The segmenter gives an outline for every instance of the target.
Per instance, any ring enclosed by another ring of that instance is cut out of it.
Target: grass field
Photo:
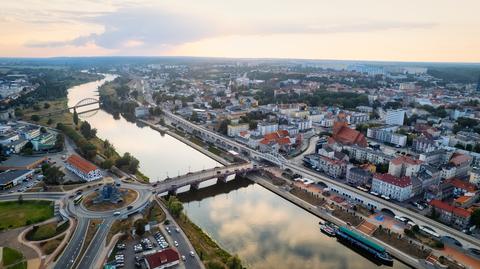
[[[40,222],[48,219],[53,217],[53,203],[49,201],[24,201],[20,203],[16,201],[11,201],[7,202],[0,202],[0,230],[6,229],[10,229],[32,224]]]
[[[15,269],[27,268],[27,263],[22,253],[14,249],[6,247],[4,247],[3,250],[3,265],[4,267],[9,266],[8,268],[17,268]]]
[[[69,224],[70,223],[66,222],[61,225],[57,227],[58,223],[56,222],[52,222],[54,223],[50,223],[42,225],[37,228],[32,229],[31,231],[26,234],[26,239],[32,241],[38,241],[47,239],[55,236],[63,232],[68,228]]]
[[[45,255],[48,255],[54,252],[58,247],[64,238],[64,234],[63,236],[44,242],[40,244],[40,247],[42,251]]]
[[[104,202],[96,204],[93,203],[93,200],[99,195],[95,192],[90,194],[86,197],[85,198],[83,202],[84,206],[89,210],[96,211],[107,211],[116,209],[121,208],[127,206],[136,200],[138,196],[138,192],[135,191],[130,189],[125,189],[121,188],[120,190],[121,192],[126,191],[126,194],[121,198],[123,198],[123,202],[116,204],[108,202]]]

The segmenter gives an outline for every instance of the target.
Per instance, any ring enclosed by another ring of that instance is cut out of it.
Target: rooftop
[[[146,255],[145,258],[149,266],[149,268],[156,268],[160,266],[174,262],[179,260],[179,256],[178,252],[170,248],[161,251],[150,255]]]
[[[403,188],[412,185],[412,182],[410,177],[405,177],[407,176],[402,177],[398,177],[388,174],[381,174],[377,173],[374,175],[374,179],[378,179],[378,180]]]
[[[83,172],[83,173],[88,174],[88,173],[97,169],[97,167],[88,161],[84,159],[77,155],[73,154],[66,160],[70,165],[71,165],[77,168]]]
[[[452,206],[449,204],[439,200],[435,200],[435,199],[430,202],[430,204],[431,206],[445,211],[453,213],[455,215],[465,218],[469,217],[471,214],[471,212],[465,209]]]
[[[0,173],[0,184],[2,185],[7,184],[11,181],[15,179],[24,175],[32,172],[32,170],[11,170],[4,172]]]

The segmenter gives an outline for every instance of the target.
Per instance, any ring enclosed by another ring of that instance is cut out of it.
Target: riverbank
[[[335,224],[339,226],[345,226],[348,224],[346,222],[332,215],[326,210],[321,207],[318,207],[311,204],[292,194],[285,189],[275,185],[271,183],[265,179],[257,175],[248,175],[247,178],[248,178],[256,183],[281,197],[290,202],[298,206],[313,215],[330,222]],[[419,260],[412,257],[394,248],[375,238],[369,237],[377,243],[385,247],[389,252],[393,256],[404,263],[414,268],[423,268],[423,264]],[[363,233],[361,230],[355,229],[358,232]]]
[[[231,162],[221,157],[217,152],[215,153],[205,148],[206,145],[201,141],[193,139],[195,138],[187,139],[186,134],[176,130],[172,131],[170,130],[171,126],[164,126],[158,125],[146,120],[139,119],[138,121],[144,124],[161,133],[164,133],[195,149],[208,157],[226,166],[231,164]]]

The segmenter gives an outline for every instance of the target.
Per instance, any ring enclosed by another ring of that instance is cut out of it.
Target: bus
[[[83,199],[83,194],[79,194],[81,195],[77,195],[74,199],[74,201],[73,199],[75,205],[78,205]]]

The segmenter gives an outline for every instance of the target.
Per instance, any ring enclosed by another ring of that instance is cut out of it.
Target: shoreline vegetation
[[[129,168],[134,168],[134,174],[136,178],[147,183],[149,179],[138,170],[139,162],[128,153],[121,157],[107,139],[103,140],[96,136],[96,129],[81,126],[87,122],[78,120],[78,115],[67,110],[65,112],[48,115],[51,112],[68,108],[67,91],[65,87],[65,95],[59,98],[42,101],[49,105],[43,105],[42,114],[47,116],[33,117],[41,112],[35,109],[27,108],[16,110],[16,114],[24,120],[41,125],[59,129],[70,139],[75,143],[84,157],[95,162],[101,167],[105,169],[109,169],[115,164],[121,164],[119,168],[123,171],[129,173]],[[242,268],[238,256],[231,254],[222,248],[199,227],[190,220],[186,215],[182,214],[181,220],[177,219],[197,251],[202,254],[202,260],[207,268]],[[122,113],[123,107],[114,102],[118,96],[106,98],[108,91],[112,91],[108,82],[99,88],[100,99],[108,105],[102,105],[102,109],[117,116],[121,113],[124,118],[131,121],[129,117],[130,113]],[[95,77],[95,79],[75,85],[69,85],[69,88],[84,83],[95,81],[102,78]],[[127,108],[132,106],[134,111],[135,106],[127,105]]]
[[[124,172],[135,176],[135,178],[143,182],[148,182],[150,179],[138,170],[139,164],[138,160],[129,153],[126,153],[122,156],[117,152],[112,144],[107,139],[103,140],[96,136],[96,129],[92,128],[88,122],[80,120],[75,110],[73,113],[67,110],[68,106],[67,93],[69,88],[104,78],[104,77],[92,73],[91,80],[80,80],[78,84],[64,84],[64,91],[63,96],[51,99],[43,99],[34,105],[28,106],[23,106],[23,109],[19,108],[15,109],[15,115],[25,121],[45,126],[58,129],[73,141],[78,148],[78,153],[87,159],[95,163],[104,169],[110,169],[114,165]],[[50,84],[46,80],[47,89]]]

